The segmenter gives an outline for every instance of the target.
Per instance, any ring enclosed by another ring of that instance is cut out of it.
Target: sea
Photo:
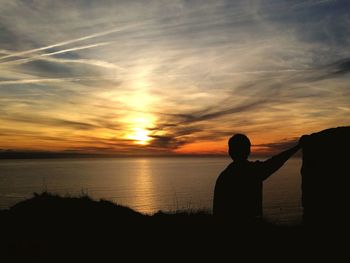
[[[40,193],[45,191],[66,196],[78,196],[87,195],[96,200],[103,199],[127,206],[133,209],[146,214],[152,214],[159,211],[174,212],[182,210],[191,211],[203,210],[211,213],[215,181],[222,170],[232,161],[227,157],[138,157],[136,158],[98,158],[42,159],[0,160],[0,209],[6,209],[23,200],[32,197],[35,192]],[[301,158],[292,158],[285,163],[283,167],[264,182],[263,200],[264,220],[277,224],[286,225],[300,224],[302,218],[301,195],[301,178],[300,174]]]

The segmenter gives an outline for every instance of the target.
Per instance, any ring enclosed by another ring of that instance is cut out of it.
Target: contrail
[[[98,33],[93,34],[86,36],[66,41],[61,42],[54,44],[42,47],[15,53],[1,57],[0,56],[0,60],[6,59],[7,58],[16,57],[29,54],[48,49],[54,48],[60,46],[71,44],[77,42],[86,40],[102,36],[129,29],[143,24],[144,23],[137,23],[137,24],[116,28]]]
[[[106,61],[93,59],[65,59],[51,58],[47,57],[45,58],[38,58],[41,60],[49,61],[59,63],[78,63],[95,66],[106,68],[122,70],[126,70],[122,67]]]
[[[114,64],[103,60],[93,59],[67,59],[44,56],[46,57],[39,56],[35,56],[36,59],[41,60],[52,62],[61,63],[78,63],[83,64],[96,66],[106,68],[122,70],[126,70],[122,67]],[[13,54],[14,52],[7,50],[0,50],[0,53],[7,54]],[[19,60],[12,60],[14,61],[4,62],[0,62],[0,67],[2,66],[1,65],[5,65],[11,62],[11,63]],[[33,58],[33,57],[26,55],[27,59]],[[29,62],[31,61],[23,61],[23,63]],[[16,64],[18,63],[14,63],[12,64]]]
[[[0,65],[22,64],[25,63],[38,59],[39,59],[42,57],[46,57],[64,53],[91,48],[108,45],[111,42],[102,42],[100,43],[82,46],[66,49],[53,52],[49,53],[42,54],[34,56],[27,58],[21,59],[5,62],[0,63]]]
[[[70,82],[76,82],[90,80],[90,81],[99,80],[116,80],[116,77],[76,77],[74,78],[42,78],[26,79],[8,80],[0,81],[0,86],[3,85],[25,84],[45,83],[51,82],[50,83]]]

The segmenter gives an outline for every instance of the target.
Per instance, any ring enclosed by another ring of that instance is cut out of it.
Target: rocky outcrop
[[[350,206],[350,147],[350,126],[348,127],[341,127],[329,129],[316,133],[312,134],[306,138],[303,144],[303,162],[301,171],[302,177],[302,203],[304,210],[304,219],[305,223],[310,224],[348,223]]]

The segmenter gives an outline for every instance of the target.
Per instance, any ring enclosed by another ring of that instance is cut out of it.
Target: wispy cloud
[[[257,151],[275,152],[290,145],[298,136],[333,126],[347,125],[350,105],[349,76],[350,39],[349,2],[345,1],[188,1],[149,1],[147,5],[140,1],[87,1],[22,1],[4,0],[0,8],[0,71],[0,126],[1,149],[50,149],[94,152],[111,152],[128,154],[225,152],[226,140],[234,132],[248,133]],[[142,130],[149,137],[148,144],[138,144],[131,133]],[[35,145],[35,138],[41,142]]]

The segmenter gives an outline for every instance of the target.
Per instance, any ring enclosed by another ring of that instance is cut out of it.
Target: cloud
[[[345,58],[328,65],[328,67],[331,72],[331,74],[336,75],[341,75],[349,73],[350,69],[350,58]]]
[[[7,116],[3,114],[2,119],[2,120],[6,120],[24,123],[29,123],[37,125],[46,125],[50,126],[63,127],[82,130],[89,130],[94,129],[99,127],[99,126],[89,123],[79,121],[75,121],[62,119],[54,118],[50,118],[42,116],[35,116],[20,114],[15,115],[11,114],[11,116],[7,115]]]
[[[267,153],[271,155],[272,154],[277,154],[281,152],[291,148],[297,145],[299,138],[290,138],[288,139],[284,139],[280,141],[276,142],[261,144],[252,145],[253,147],[258,149],[258,151],[256,151],[256,154],[260,154],[264,155]]]
[[[171,153],[193,144],[213,145],[236,132],[246,133],[261,145],[279,141],[324,128],[346,124],[350,95],[348,87],[350,28],[347,1],[193,1],[151,1],[146,5],[141,1],[23,1],[5,0],[0,9],[0,66],[1,70],[0,89],[1,114],[0,122],[20,137],[20,129],[29,132],[22,139],[27,142],[35,137],[35,128],[47,133],[41,146],[92,151],[115,151],[125,153]],[[133,128],[146,129],[152,139],[149,145],[141,147],[132,141],[124,139]],[[5,133],[2,138],[8,142],[11,134]],[[264,145],[264,149],[273,150],[279,147]],[[54,138],[62,143],[53,146]],[[62,136],[61,129],[71,136]]]
[[[218,111],[214,111],[209,113],[200,114],[202,113],[189,115],[180,115],[184,117],[185,117],[184,123],[193,123],[207,120],[216,119],[226,115],[236,114],[251,110],[255,108],[260,107],[266,102],[264,101],[259,100],[259,101],[248,103],[249,104],[244,103],[244,104]]]

